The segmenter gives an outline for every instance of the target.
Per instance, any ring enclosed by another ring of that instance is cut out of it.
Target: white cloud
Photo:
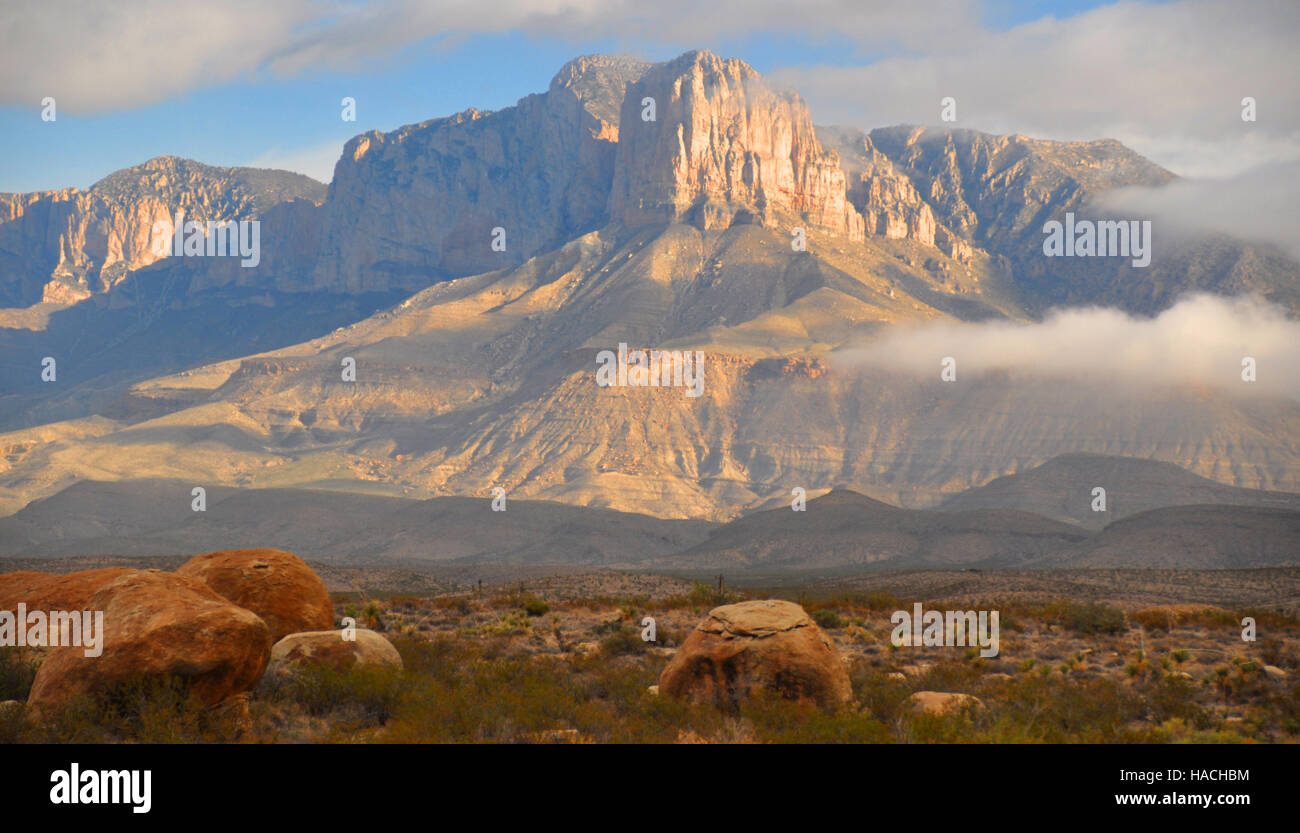
[[[706,5],[690,0],[512,0],[488,4],[478,0],[342,2],[239,0],[142,0],[130,4],[83,0],[7,0],[0,22],[0,104],[34,106],[45,96],[55,96],[62,112],[92,112],[151,104],[188,91],[257,74],[285,76],[316,68],[349,69],[388,60],[410,45],[451,40],[473,34],[520,31],[578,42],[609,37],[689,48],[757,32],[848,37],[866,48],[893,45],[906,49],[946,44],[976,20],[976,0],[945,0],[920,5],[909,0],[863,3],[852,0],[810,0],[795,7],[784,0],[720,0]]]
[[[1112,216],[1139,216],[1151,219],[1162,237],[1191,236],[1208,232],[1224,234],[1248,241],[1270,243],[1300,261],[1300,240],[1295,233],[1300,224],[1300,206],[1296,200],[1300,179],[1300,161],[1256,168],[1231,178],[1177,181],[1159,188],[1123,188],[1106,194],[1097,200],[1098,206]]]
[[[1300,33],[1300,6],[1291,0],[1250,0],[1228,3],[1213,0],[1152,5],[1117,3],[1064,20],[1047,18],[1000,33],[977,28],[952,48],[880,61],[867,66],[791,68],[773,75],[805,93],[818,123],[842,123],[870,127],[900,123],[939,124],[940,98],[957,98],[957,127],[1066,140],[1115,138],[1181,175],[1226,176],[1257,165],[1300,157],[1300,85],[1294,64],[1294,48]],[[1248,95],[1258,100],[1258,121],[1241,121],[1241,100]]]
[[[945,322],[914,327],[894,327],[873,344],[838,352],[832,361],[843,370],[861,365],[874,365],[938,380],[942,357],[956,358],[958,380],[998,370],[1040,378],[1060,378],[1108,384],[1125,383],[1146,387],[1169,384],[1206,386],[1243,392],[1257,390],[1300,399],[1300,379],[1294,369],[1300,366],[1300,322],[1289,320],[1282,309],[1256,299],[1197,295],[1185,298],[1154,318],[1138,318],[1114,309],[1086,308],[1057,311],[1038,324]],[[1256,359],[1257,381],[1249,386],[1241,379],[1243,357]]]

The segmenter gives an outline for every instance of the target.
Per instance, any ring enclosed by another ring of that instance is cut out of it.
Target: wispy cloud
[[[1258,380],[1248,389],[1300,398],[1300,379],[1293,370],[1300,365],[1300,322],[1289,320],[1283,310],[1258,299],[1198,295],[1185,298],[1154,318],[1139,318],[1114,309],[1089,308],[1058,311],[1037,324],[945,322],[909,328],[896,326],[877,342],[836,353],[833,362],[842,369],[871,365],[915,374],[920,378],[939,379],[941,358],[955,358],[959,380],[999,370],[1035,377],[1060,378],[1100,383],[1130,383],[1142,387],[1189,384],[1246,391],[1248,383],[1242,381],[1242,359],[1255,358]]]
[[[1300,181],[1300,161],[1256,168],[1234,177],[1218,179],[1180,180],[1159,188],[1124,188],[1103,195],[1097,201],[1100,208],[1114,216],[1140,216],[1150,218],[1165,238],[1215,233],[1228,235],[1242,240],[1272,244],[1300,261],[1300,239],[1295,231],[1300,225],[1300,206],[1295,198]]]
[[[972,27],[965,38],[943,50],[921,49],[918,54],[884,60],[860,67],[793,67],[775,76],[804,93],[818,122],[875,126],[902,123],[937,124],[943,96],[957,100],[957,126],[1055,139],[1115,138],[1177,173],[1188,176],[1227,176],[1264,164],[1300,159],[1300,87],[1294,67],[1294,48],[1300,33],[1300,6],[1290,0],[1247,0],[1231,3],[1197,0],[1162,4],[1116,3],[1062,21],[1049,17],[1002,32]],[[1258,121],[1242,122],[1241,100],[1249,95],[1257,100]]]
[[[853,0],[809,0],[794,7],[784,0],[717,0],[704,6],[693,0],[507,0],[490,4],[477,0],[342,2],[239,0],[144,0],[130,4],[80,0],[7,0],[0,22],[0,104],[34,106],[46,95],[55,96],[66,112],[94,112],[153,104],[194,89],[259,75],[285,77],[315,69],[352,70],[385,62],[413,45],[445,43],[465,36],[516,31],[574,41],[610,38],[691,48],[756,33],[849,37],[866,48],[939,46],[961,36],[964,27],[976,25],[978,5],[974,0],[940,0],[922,5],[906,0],[863,3]]]

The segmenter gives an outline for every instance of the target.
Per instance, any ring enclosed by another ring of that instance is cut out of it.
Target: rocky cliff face
[[[900,126],[872,130],[867,139],[913,186],[935,213],[935,246],[955,260],[968,263],[982,251],[993,256],[1014,282],[1018,296],[1031,316],[1053,307],[1086,304],[1112,306],[1147,315],[1162,311],[1183,294],[1198,290],[1227,295],[1256,293],[1292,309],[1299,309],[1294,287],[1300,279],[1300,266],[1277,251],[1229,239],[1175,237],[1158,223],[1154,226],[1151,264],[1135,270],[1125,258],[1045,258],[1042,252],[1043,224],[1071,212],[1082,217],[1112,216],[1097,209],[1094,201],[1106,191],[1125,186],[1157,187],[1172,182],[1174,175],[1113,140],[1070,142],[1037,140],[1018,135],[996,136],[968,130]]]
[[[818,129],[818,135],[838,153],[848,184],[847,196],[850,202],[864,217],[866,234],[895,239],[909,238],[930,246],[935,245],[936,223],[933,212],[907,176],[897,170],[890,159],[876,149],[865,131],[851,128],[823,127]]]
[[[708,52],[692,52],[653,68],[631,87],[623,103],[621,134],[609,207],[611,218],[633,226],[684,220],[700,228],[726,228],[735,223],[756,222],[767,226],[789,221],[804,221],[860,241],[864,234],[863,220],[846,198],[845,179],[835,155],[825,151],[817,140],[806,105],[796,93],[772,91],[752,68],[740,60],[723,60]],[[654,120],[643,117],[653,101]]]
[[[252,220],[277,205],[293,199],[321,200],[325,187],[307,177],[286,172],[238,168],[216,168],[174,157],[158,157],[135,167],[116,172],[88,189],[0,195],[0,292],[0,305],[25,306],[40,302],[68,304],[114,289],[133,271],[149,266],[161,258],[152,251],[154,223],[170,220],[179,209],[191,220]]]
[[[614,101],[621,102],[625,87],[648,67],[639,61],[611,56],[590,56],[572,61],[558,73],[546,93],[525,97],[515,106],[492,114],[473,110],[382,134],[374,130],[349,141],[337,166],[326,207],[322,249],[312,277],[312,288],[345,291],[419,289],[438,280],[508,267],[604,224],[619,129]],[[504,230],[503,250],[493,249],[494,229]]]
[[[1061,142],[1031,139],[1020,135],[998,136],[967,130],[900,126],[871,130],[866,139],[891,160],[935,210],[938,220],[961,236],[993,251],[1012,244],[1024,234],[1038,235],[1044,214],[1080,210],[1089,198],[1112,188],[1134,185],[1156,186],[1172,181],[1173,175],[1113,140],[1085,142]]]

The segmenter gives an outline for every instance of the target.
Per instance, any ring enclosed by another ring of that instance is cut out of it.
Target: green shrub
[[[812,614],[812,617],[818,626],[824,629],[838,629],[844,626],[844,621],[837,612],[829,609],[819,609]]]
[[[1129,631],[1123,612],[1107,605],[1096,603],[1081,603],[1070,601],[1064,601],[1053,606],[1055,617],[1063,627],[1080,634],[1120,634]]]

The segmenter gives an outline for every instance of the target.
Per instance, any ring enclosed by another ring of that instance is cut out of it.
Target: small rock
[[[1267,677],[1271,679],[1280,680],[1286,679],[1288,675],[1286,671],[1276,666],[1270,665],[1263,666],[1263,670]]]
[[[904,703],[915,713],[934,714],[945,714],[971,706],[978,710],[983,708],[983,703],[976,697],[970,694],[960,693],[929,691],[914,692]]]
[[[577,729],[554,729],[533,733],[528,737],[535,743],[572,744],[582,742],[582,736]]]

